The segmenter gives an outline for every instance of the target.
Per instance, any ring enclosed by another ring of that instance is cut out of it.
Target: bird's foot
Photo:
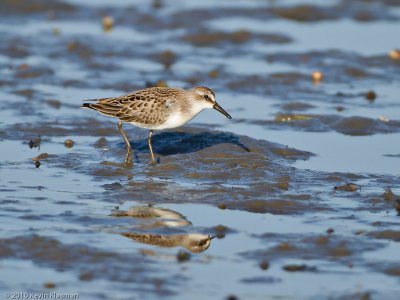
[[[148,164],[151,166],[153,166],[157,164],[157,161],[154,159],[151,160],[151,162],[150,160]]]
[[[130,168],[131,168],[133,164],[132,157],[132,152],[131,148],[128,148],[127,151],[124,162],[125,167]]]
[[[123,166],[126,168],[132,168],[133,164],[132,160],[127,160],[129,161],[125,160]]]

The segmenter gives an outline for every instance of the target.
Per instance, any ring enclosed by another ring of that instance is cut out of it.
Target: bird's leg
[[[118,128],[122,135],[126,144],[127,148],[127,152],[125,158],[125,164],[128,166],[132,165],[132,155],[131,146],[129,141],[122,127],[122,121],[118,122]]]
[[[131,148],[128,148],[126,154],[124,162],[125,166],[126,167],[130,167],[128,168],[132,167],[132,153]]]
[[[126,142],[127,148],[127,149],[131,149],[131,146],[129,141],[122,127],[122,122],[120,122],[122,121],[118,122],[118,128],[123,137],[125,142]]]
[[[152,159],[150,163],[151,164],[153,165],[157,163],[156,162],[153,151],[151,141],[152,136],[153,132],[153,130],[150,130],[148,138],[148,144],[151,156],[151,160]]]

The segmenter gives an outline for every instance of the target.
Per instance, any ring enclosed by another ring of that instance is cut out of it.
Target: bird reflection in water
[[[153,245],[161,247],[183,247],[191,252],[196,253],[202,252],[208,249],[214,236],[201,234],[193,234],[171,235],[145,234],[133,233],[122,233],[121,235],[132,239],[136,241],[141,243]]]
[[[133,232],[124,232],[120,234],[141,243],[162,247],[181,247],[185,248],[191,252],[196,253],[202,252],[208,249],[214,236],[197,233],[182,234],[170,235]],[[132,207],[126,211],[120,210],[112,212],[112,216],[119,217],[131,217],[143,219],[150,222],[139,226],[143,229],[169,227],[179,227],[190,226],[193,224],[186,219],[183,215],[173,210],[156,207],[149,205],[148,206]]]

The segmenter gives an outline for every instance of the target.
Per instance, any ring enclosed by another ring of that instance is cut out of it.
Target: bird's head
[[[202,252],[208,249],[214,236],[201,234],[188,234],[183,245],[185,248],[194,253],[197,253]]]
[[[216,101],[215,94],[212,90],[206,87],[196,87],[191,90],[195,95],[195,99],[202,107],[207,108],[212,108],[218,111],[230,119],[232,118]]]

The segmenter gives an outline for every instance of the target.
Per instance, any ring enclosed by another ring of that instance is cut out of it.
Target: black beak
[[[209,236],[209,240],[211,240],[217,237],[215,236],[209,235],[208,238]]]
[[[218,103],[215,103],[213,107],[213,109],[217,110],[218,111],[224,115],[229,119],[233,119],[232,118]]]

